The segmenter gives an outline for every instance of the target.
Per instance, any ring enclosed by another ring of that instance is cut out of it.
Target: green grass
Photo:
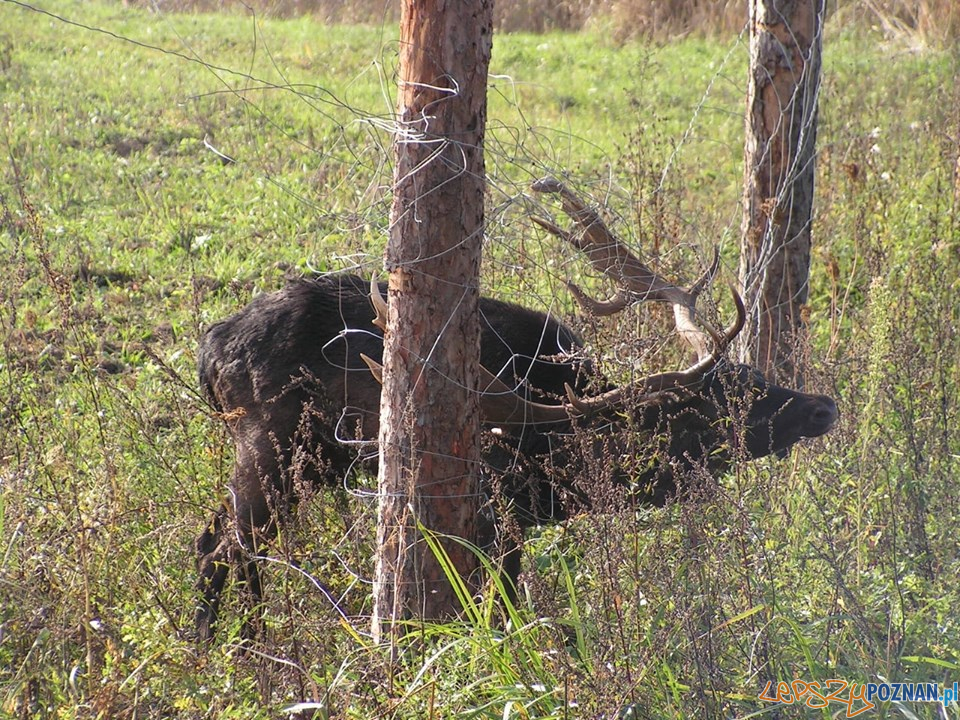
[[[397,649],[398,663],[367,640],[368,588],[354,576],[371,577],[371,506],[321,492],[270,551],[266,642],[245,656],[237,651],[240,605],[228,597],[221,645],[203,654],[181,633],[192,622],[193,540],[224,489],[232,457],[225,433],[196,391],[194,351],[203,328],[298,271],[378,268],[386,234],[392,161],[387,126],[395,94],[395,29],[324,26],[305,19],[263,22],[236,16],[160,16],[103,3],[61,1],[43,7],[84,27],[3,2],[0,14],[0,331],[0,717],[268,718],[300,700],[323,705],[320,717],[675,718],[774,716],[772,706],[756,699],[768,680],[955,681],[960,675],[960,518],[956,477],[960,474],[960,230],[956,168],[960,130],[956,55],[908,52],[871,35],[831,27],[825,49],[810,320],[809,385],[840,398],[841,424],[828,438],[799,447],[788,460],[736,466],[713,499],[659,511],[628,509],[544,529],[527,546],[531,582],[507,624],[492,622],[493,604],[471,606],[465,623],[427,626]],[[688,39],[661,46],[615,44],[600,33],[498,36],[491,79],[488,166],[491,182],[485,287],[572,317],[614,374],[631,372],[630,357],[655,365],[677,359],[677,350],[651,338],[663,320],[646,309],[618,324],[593,325],[575,317],[563,281],[584,273],[576,257],[534,229],[527,215],[558,212],[528,196],[528,181],[553,172],[606,206],[616,229],[685,280],[698,275],[697,260],[720,243],[727,273],[736,268],[746,53],[743,44]],[[887,704],[867,716],[941,718],[934,704]],[[341,598],[342,617],[310,578]],[[641,347],[629,340],[643,321]],[[781,716],[807,716],[797,705]]]

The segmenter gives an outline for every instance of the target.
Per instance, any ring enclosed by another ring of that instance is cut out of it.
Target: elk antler
[[[577,397],[571,387],[567,386],[568,401],[582,415],[588,415],[599,412],[609,407],[623,404],[626,392],[633,395],[633,402],[654,403],[669,394],[674,390],[694,385],[717,364],[728,346],[741,330],[747,315],[741,298],[731,284],[731,289],[737,309],[737,319],[720,335],[711,329],[711,335],[715,340],[715,348],[713,352],[685,370],[655,374],[639,381],[626,389],[618,387],[596,396],[585,398]]]
[[[566,421],[580,414],[575,405],[551,405],[529,401],[522,397],[515,388],[511,387],[482,365],[480,365],[481,413],[485,422],[499,425],[553,423]],[[385,334],[387,326],[387,303],[383,297],[376,279],[372,279],[370,297],[375,313],[373,324]],[[376,380],[382,384],[383,380],[383,369],[380,363],[361,353],[360,357],[367,365]],[[568,393],[572,398],[573,392],[568,387]]]
[[[719,267],[719,252],[715,249],[711,267],[688,289],[680,288],[651,270],[610,231],[597,212],[555,178],[547,177],[532,183],[534,192],[559,194],[564,212],[571,217],[580,230],[576,233],[568,232],[549,221],[534,216],[534,221],[548,231],[584,252],[593,266],[616,283],[617,291],[611,299],[600,302],[589,297],[573,283],[567,283],[576,300],[587,311],[597,315],[612,315],[634,302],[650,300],[670,303],[673,307],[677,332],[697,353],[698,362],[685,371],[657,374],[641,381],[634,387],[644,398],[672,387],[688,385],[697,381],[717,363],[734,337],[739,333],[745,320],[745,313],[741,299],[735,289],[731,288],[738,311],[738,318],[722,335],[705,323],[702,327],[697,323],[696,303],[699,295],[712,281]],[[589,413],[621,401],[623,391],[616,389],[587,400],[576,400],[571,396],[571,401],[580,412]]]

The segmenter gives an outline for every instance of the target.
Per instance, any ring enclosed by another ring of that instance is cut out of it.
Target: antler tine
[[[630,297],[626,294],[619,291],[614,294],[609,300],[603,301],[596,300],[587,295],[575,284],[571,282],[566,282],[567,287],[579,305],[585,310],[595,316],[602,317],[614,315],[629,306],[631,303]]]
[[[746,310],[742,298],[736,288],[732,283],[728,282],[728,286],[733,297],[737,311],[737,318],[724,332],[722,340],[723,350],[725,350],[741,331],[745,325],[746,319]]]
[[[687,292],[696,299],[701,292],[711,284],[715,277],[719,269],[720,263],[720,252],[718,247],[714,245],[714,256],[710,266],[692,286]]]
[[[586,253],[595,268],[615,281],[621,288],[635,295],[637,299],[689,304],[690,297],[688,292],[665,279],[650,269],[625,246],[607,227],[597,212],[589,206],[557,179],[548,176],[532,184],[534,192],[559,194],[564,212],[571,217],[582,231],[577,234],[560,231],[559,236]],[[548,225],[537,219],[537,223],[549,230]]]
[[[567,286],[577,302],[584,310],[595,316],[608,316],[616,314],[626,308],[631,302],[629,295],[619,290],[609,300],[601,301],[592,298],[582,291],[575,283],[567,282]],[[569,233],[550,221],[534,216],[532,220],[550,233],[580,249],[581,243]]]
[[[485,422],[495,424],[518,425],[564,422],[583,413],[575,406],[564,404],[551,405],[530,401],[521,396],[517,388],[507,385],[494,374],[481,365],[480,370],[481,400],[481,413]]]
[[[608,315],[623,309],[632,300],[649,300],[667,302],[673,305],[677,331],[694,350],[699,360],[714,356],[711,346],[715,344],[717,337],[715,331],[701,328],[696,321],[696,299],[713,278],[719,266],[719,253],[715,250],[713,263],[704,275],[688,290],[673,284],[649,268],[614,235],[595,211],[557,179],[547,177],[533,183],[532,188],[535,192],[556,194],[560,196],[562,208],[580,228],[582,232],[575,234],[564,231],[549,221],[533,218],[539,225],[584,252],[593,266],[617,284],[619,292],[606,302],[592,300],[575,286],[569,286],[579,304],[587,310],[602,315]]]
[[[499,379],[496,375],[480,364],[481,410],[484,421],[493,424],[518,424],[555,423],[565,421],[580,414],[580,410],[574,406],[565,404],[551,405],[526,400],[516,390]],[[378,283],[374,277],[371,281],[370,299],[376,315],[372,322],[377,328],[386,333],[387,304],[381,293]],[[383,383],[383,365],[361,352],[360,357],[370,370],[377,382]]]
[[[707,325],[707,329],[714,343],[714,349],[710,354],[685,370],[656,374],[643,379],[628,389],[640,403],[651,403],[675,390],[694,385],[715,366],[733,340],[743,328],[746,320],[746,312],[742,299],[734,286],[728,283],[737,309],[737,317],[721,335]],[[569,403],[582,415],[589,415],[620,404],[624,401],[624,388],[615,388],[600,395],[584,399],[577,397],[573,389],[567,384],[566,389]]]
[[[387,328],[388,306],[382,294],[376,277],[371,277],[371,288],[370,297],[371,303],[375,311],[375,317],[372,324],[386,334]]]
[[[363,362],[367,365],[374,378],[379,384],[383,385],[383,368],[382,364],[363,353],[360,353],[359,356]]]

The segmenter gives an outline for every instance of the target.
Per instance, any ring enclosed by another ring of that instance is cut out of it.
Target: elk
[[[714,278],[720,259],[716,253],[712,267],[689,289],[680,288],[649,269],[607,228],[600,216],[560,182],[549,178],[536,182],[533,190],[559,195],[564,212],[573,219],[576,231],[568,232],[546,220],[534,218],[543,228],[582,251],[594,268],[615,282],[618,291],[610,300],[596,301],[569,282],[570,292],[587,312],[606,316],[645,300],[672,304],[677,333],[694,351],[698,359],[685,370],[657,373],[620,387],[603,380],[582,352],[583,342],[572,329],[542,312],[490,298],[481,298],[481,412],[487,433],[483,456],[485,482],[520,529],[564,519],[573,506],[590,508],[589,490],[577,479],[590,458],[614,458],[613,480],[644,502],[658,506],[683,493],[698,469],[714,476],[728,468],[735,457],[754,458],[784,453],[801,439],[821,436],[833,426],[839,414],[833,399],[768,383],[757,369],[729,362],[724,355],[744,324],[744,306],[733,289],[738,318],[722,332],[699,320],[696,299]],[[257,548],[276,534],[277,525],[297,501],[297,487],[341,484],[356,471],[376,472],[375,456],[359,461],[356,446],[343,440],[375,441],[379,426],[379,368],[382,357],[385,308],[379,284],[346,274],[295,281],[279,291],[259,296],[238,313],[208,328],[199,346],[198,361],[201,385],[234,440],[236,458],[228,498],[197,540],[200,600],[196,619],[197,633],[206,640],[212,636],[222,593],[231,567],[237,570],[253,600],[261,597],[261,582],[255,558]],[[515,586],[520,570],[520,545],[490,528],[479,542],[489,546],[497,536],[508,587]],[[640,456],[645,462],[620,461]]]

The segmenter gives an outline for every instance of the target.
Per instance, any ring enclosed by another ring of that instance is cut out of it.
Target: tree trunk
[[[750,0],[750,66],[746,118],[744,216],[741,243],[740,280],[748,310],[748,322],[740,352],[743,360],[758,367],[774,379],[802,384],[795,350],[802,338],[808,289],[815,168],[815,146],[820,75],[824,0]]]
[[[452,616],[460,607],[453,590],[418,526],[432,533],[475,539],[479,503],[479,397],[477,392],[479,353],[478,284],[484,220],[484,170],[483,145],[486,115],[486,80],[492,44],[492,0],[404,0],[402,5],[396,161],[391,226],[385,262],[389,274],[388,313],[381,409],[378,539],[379,547],[374,588],[373,635],[379,641],[398,627],[393,623],[413,618],[437,619]],[[445,541],[441,544],[461,578],[475,580],[478,558],[458,544]]]

